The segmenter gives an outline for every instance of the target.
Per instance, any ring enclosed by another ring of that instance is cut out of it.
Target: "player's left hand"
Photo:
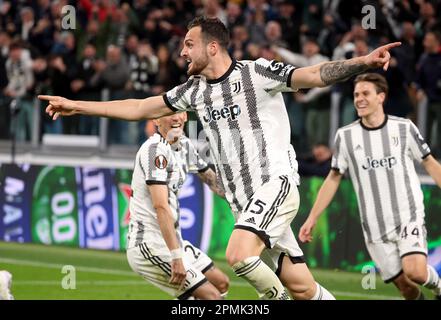
[[[401,42],[393,42],[379,47],[366,56],[365,55],[366,60],[366,63],[369,67],[374,68],[382,67],[385,72],[388,68],[390,63],[391,56],[389,52],[390,49],[397,47],[401,45]]]
[[[312,231],[314,228],[316,224],[316,221],[313,219],[309,217],[308,218],[302,226],[299,232],[299,238],[301,242],[306,243],[311,242],[313,239],[312,235]]]

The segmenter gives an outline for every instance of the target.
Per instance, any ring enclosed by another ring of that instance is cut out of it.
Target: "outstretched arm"
[[[60,116],[70,116],[76,114],[80,114],[107,117],[128,120],[154,119],[174,113],[165,103],[162,96],[156,96],[143,99],[130,99],[100,102],[94,101],[75,101],[67,99],[63,97],[44,95],[39,95],[38,99],[49,102],[46,111],[55,121]]]
[[[346,60],[325,62],[308,67],[300,68],[296,69],[293,74],[291,80],[291,87],[294,89],[304,88],[321,87],[334,84],[335,83],[346,80],[369,69],[381,67],[386,71],[388,67],[391,56],[390,55],[389,50],[400,45],[400,42],[395,42],[377,48],[368,55]]]
[[[342,175],[338,172],[334,170],[331,170],[320,189],[312,209],[307,219],[300,229],[299,234],[299,239],[303,242],[308,242],[312,241],[312,231],[315,226],[318,219],[322,213],[328,206],[335,194],[341,181]]]
[[[425,169],[434,180],[438,186],[439,187],[441,188],[441,165],[431,154],[424,159],[422,163]]]

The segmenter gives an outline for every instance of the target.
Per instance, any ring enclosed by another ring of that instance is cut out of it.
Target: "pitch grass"
[[[171,297],[145,281],[130,269],[124,252],[117,252],[90,250],[57,246],[50,246],[0,242],[0,269],[9,270],[13,275],[12,291],[16,299],[40,300],[79,299],[93,300],[114,299],[133,300],[138,299],[153,300],[171,299]],[[391,285],[386,285],[377,277],[375,290],[364,290],[361,285],[364,274],[347,272],[336,270],[327,270],[313,269],[312,271],[317,281],[327,288],[339,299],[399,299],[398,291]],[[231,282],[228,300],[248,300],[257,299],[255,291],[243,280],[235,276],[225,261],[215,261],[216,265],[229,275]],[[63,272],[63,267],[69,265],[75,267],[76,289],[62,289],[62,280],[67,274]],[[430,293],[426,294],[430,297]]]

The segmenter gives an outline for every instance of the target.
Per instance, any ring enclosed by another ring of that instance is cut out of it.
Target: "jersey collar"
[[[232,62],[229,68],[220,78],[207,80],[207,83],[210,84],[214,84],[219,83],[226,79],[232,72],[234,69],[236,65],[237,62],[233,57]]]
[[[383,122],[383,123],[376,127],[368,127],[364,125],[361,119],[358,121],[360,121],[360,125],[361,125],[363,129],[370,131],[381,129],[385,126],[388,120],[388,116],[389,115],[385,114],[385,118]]]

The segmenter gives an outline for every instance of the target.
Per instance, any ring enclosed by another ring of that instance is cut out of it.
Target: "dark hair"
[[[377,73],[365,73],[357,76],[354,81],[354,85],[355,85],[360,82],[370,82],[374,84],[377,93],[385,93],[387,97],[388,91],[388,84],[385,78],[381,75]]]
[[[23,48],[23,44],[21,40],[16,40],[12,41],[9,47],[9,51],[12,51],[17,49],[21,49]]]
[[[214,40],[218,42],[222,48],[227,49],[229,44],[230,37],[229,32],[225,25],[217,18],[208,18],[204,16],[200,16],[193,19],[188,25],[188,30],[195,27],[201,27],[201,31],[203,36],[203,40],[207,43]]]
[[[426,33],[427,34],[432,33],[438,42],[441,43],[441,33],[435,30],[431,30]]]

